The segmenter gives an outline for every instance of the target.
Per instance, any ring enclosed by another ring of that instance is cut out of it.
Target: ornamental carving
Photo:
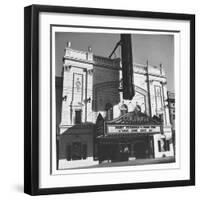
[[[93,69],[89,69],[88,72],[89,75],[93,75]]]
[[[64,70],[68,72],[70,71],[71,67],[71,65],[69,65],[63,64]]]

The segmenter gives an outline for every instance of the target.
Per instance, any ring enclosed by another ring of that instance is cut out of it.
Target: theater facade
[[[56,77],[56,114],[57,136],[57,153],[58,169],[87,166],[97,164],[100,162],[107,161],[111,162],[136,159],[160,158],[170,156],[174,156],[174,151],[172,141],[172,133],[167,102],[167,78],[164,70],[164,66],[152,66],[147,61],[145,65],[134,63],[134,80],[135,96],[130,100],[123,99],[122,90],[122,73],[121,62],[119,58],[112,59],[95,55],[89,47],[87,51],[80,51],[71,48],[71,44],[67,43],[63,59],[62,73],[62,77]]]

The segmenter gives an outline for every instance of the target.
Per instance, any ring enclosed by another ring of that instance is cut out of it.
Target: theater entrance
[[[137,142],[133,145],[133,149],[134,155],[136,159],[141,159],[149,157],[149,150],[148,145],[146,141],[139,141]]]
[[[153,137],[151,136],[135,136],[137,137],[129,136],[123,136],[117,137],[119,136],[114,136],[112,137],[105,137],[99,138],[98,142],[97,143],[97,147],[98,153],[97,153],[99,161],[101,162],[105,160],[109,160],[112,162],[118,162],[131,160],[138,159],[153,158]]]
[[[95,144],[97,150],[95,154],[97,158],[100,162],[104,160],[119,161],[123,161],[139,159],[143,159],[154,158],[155,155],[154,150],[154,135],[162,133],[161,129],[162,123],[159,121],[150,117],[144,113],[136,111],[134,111],[125,114],[113,120],[107,121],[105,122],[103,118],[98,118],[96,126],[96,136],[94,144]]]

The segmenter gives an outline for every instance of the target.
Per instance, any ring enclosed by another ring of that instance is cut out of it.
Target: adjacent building
[[[175,93],[171,92],[168,91],[168,103],[169,113],[170,121],[172,129],[172,140],[174,147],[174,151],[175,149]]]
[[[168,90],[168,104],[169,112],[170,122],[172,126],[172,130],[175,131],[175,94],[173,92],[169,92]]]
[[[153,66],[147,63],[144,65],[134,63],[134,78],[135,96],[130,100],[123,99],[122,89],[122,74],[121,62],[119,58],[113,59],[94,55],[90,47],[87,51],[81,51],[72,49],[70,43],[68,43],[64,53],[62,77],[56,77],[56,104],[57,146],[58,168],[66,168],[73,163],[77,163],[77,166],[84,166],[104,161],[104,160],[117,161],[123,160],[126,156],[130,159],[147,158],[157,158],[175,155],[172,141],[172,133],[168,103],[167,84],[166,75],[162,65],[158,66]]]

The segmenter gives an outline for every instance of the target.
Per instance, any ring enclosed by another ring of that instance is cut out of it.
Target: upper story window
[[[112,120],[113,118],[113,108],[112,104],[108,103],[107,103],[105,107],[106,113],[106,119],[108,120]]]
[[[82,120],[82,110],[75,110],[75,124],[81,124]]]

